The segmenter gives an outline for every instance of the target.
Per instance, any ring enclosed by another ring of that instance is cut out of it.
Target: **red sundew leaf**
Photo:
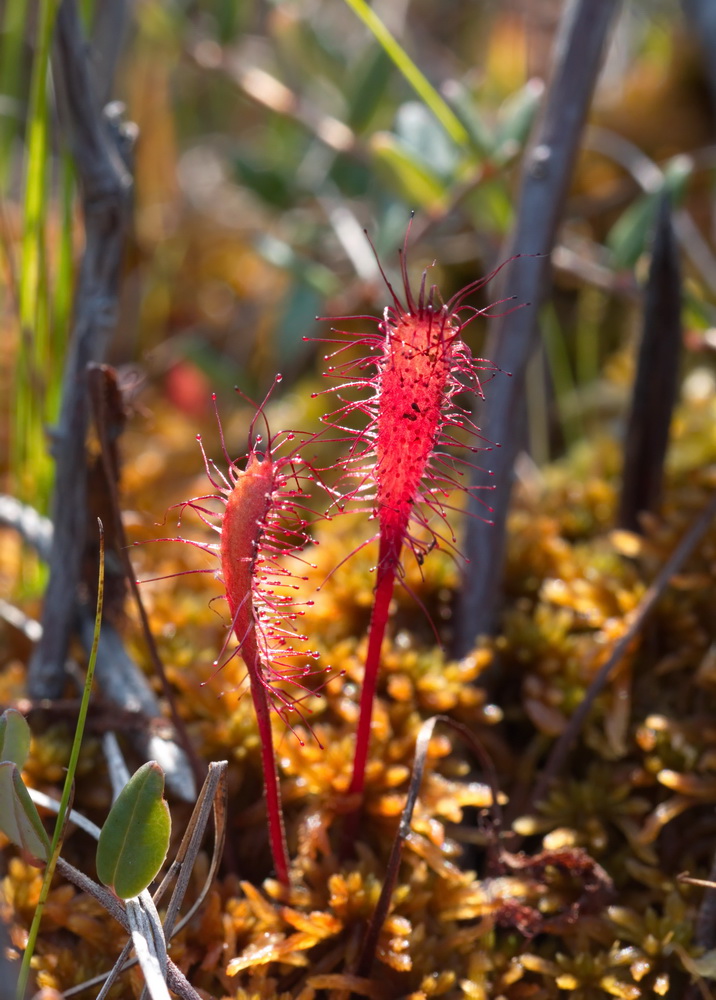
[[[483,397],[483,382],[499,370],[486,359],[474,358],[462,338],[463,329],[478,315],[489,315],[491,307],[482,310],[464,305],[468,296],[482,287],[492,275],[470,283],[447,303],[443,303],[435,286],[428,287],[424,271],[416,300],[409,282],[406,260],[408,230],[401,258],[404,299],[403,303],[380,268],[392,301],[377,324],[377,332],[357,335],[338,329],[331,365],[324,374],[339,383],[336,390],[342,406],[324,417],[324,423],[338,431],[348,453],[338,464],[343,470],[337,488],[344,495],[335,505],[340,512],[354,502],[370,505],[380,530],[375,596],[371,620],[350,793],[363,792],[373,701],[375,696],[381,645],[387,622],[396,577],[405,585],[401,558],[404,547],[410,549],[420,565],[433,548],[440,547],[459,555],[448,514],[456,507],[449,500],[456,489],[477,499],[483,487],[464,485],[466,469],[475,467],[472,456],[488,447],[458,396],[466,392]],[[342,359],[346,346],[363,346],[368,350],[364,357]],[[363,415],[365,425],[356,431],[349,428],[351,414]],[[352,392],[363,392],[356,400],[345,397]]]
[[[301,485],[316,476],[302,456],[303,448],[317,436],[288,430],[272,436],[264,411],[270,392],[251,423],[248,452],[243,468],[229,456],[219,420],[220,437],[226,465],[225,471],[208,458],[198,437],[207,476],[214,491],[177,505],[182,515],[187,507],[220,536],[219,545],[181,539],[218,559],[231,619],[231,629],[216,661],[217,671],[223,664],[232,633],[237,638],[237,651],[246,665],[260,740],[270,842],[277,878],[287,885],[289,866],[270,716],[274,712],[294,732],[297,719],[312,733],[304,700],[313,692],[308,680],[316,674],[315,653],[293,647],[306,639],[297,626],[307,602],[300,596],[306,577],[287,568],[287,559],[306,566],[300,554],[307,539],[307,495]],[[255,428],[262,419],[267,433],[265,442]],[[219,511],[211,509],[214,500]]]

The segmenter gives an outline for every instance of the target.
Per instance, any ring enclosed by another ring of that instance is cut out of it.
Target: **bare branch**
[[[712,0],[682,0],[682,5],[687,19],[691,24],[694,36],[700,45],[704,56],[704,68],[708,77],[714,114],[716,115],[716,6]]]
[[[76,623],[76,607],[87,518],[85,441],[88,423],[88,402],[84,375],[88,362],[102,360],[114,326],[124,235],[130,209],[131,179],[122,157],[129,136],[105,117],[95,99],[87,53],[75,0],[63,0],[56,19],[56,74],[62,86],[69,115],[73,152],[82,189],[86,242],[75,306],[75,323],[63,380],[62,406],[56,437],[56,479],[53,506],[54,535],[50,561],[50,579],[45,597],[42,638],[35,651],[28,671],[28,690],[33,697],[56,697],[62,693],[64,682],[64,662],[71,633]]]
[[[131,933],[131,928],[124,905],[113,893],[96,883],[62,858],[58,856],[57,863],[57,871],[80,889],[97,900],[117,921],[127,933]],[[199,995],[189,983],[183,974],[172,961],[168,958],[167,969],[167,985],[183,1000],[200,1000]]]
[[[183,750],[177,745],[170,725],[164,721],[158,700],[141,670],[127,653],[121,638],[111,622],[104,620],[100,635],[96,675],[104,696],[121,712],[140,714],[145,723],[149,720],[149,728],[132,730],[133,742],[142,757],[157,760],[165,771],[168,788],[182,801],[195,801],[196,786],[192,769]],[[0,493],[0,526],[7,526],[17,531],[26,543],[35,549],[40,559],[48,561],[52,547],[53,527],[51,522],[29,506]],[[43,627],[7,602],[0,600],[0,617],[23,633],[33,644],[40,641]],[[79,637],[86,650],[91,649],[94,633],[94,610],[85,603],[79,608],[78,627]]]
[[[598,75],[608,29],[619,7],[619,0],[570,0],[563,17],[554,55],[554,74],[548,88],[543,116],[537,123],[523,166],[516,223],[506,258],[516,253],[544,255],[528,260],[515,260],[503,270],[503,286],[519,303],[530,303],[529,307],[515,310],[496,320],[486,354],[513,377],[492,394],[481,425],[486,438],[502,447],[494,450],[491,457],[496,503],[494,523],[486,525],[478,516],[470,519],[465,551],[471,563],[461,594],[457,639],[458,653],[467,653],[477,635],[492,630],[499,603],[501,574],[504,556],[506,518],[512,483],[514,461],[521,445],[526,418],[525,399],[525,370],[538,338],[538,312],[550,286],[550,263],[548,255],[554,246],[579,142]]]
[[[670,199],[664,194],[661,201],[645,298],[643,330],[626,434],[620,505],[618,521],[621,527],[635,531],[639,530],[639,512],[656,510],[661,496],[664,463],[672,414],[677,395],[679,364],[682,340],[681,315],[681,280],[678,256],[670,215]]]
[[[92,71],[95,92],[98,96],[98,103],[101,108],[110,100],[116,68],[125,38],[129,12],[127,3],[123,2],[99,3],[94,8],[91,57]]]

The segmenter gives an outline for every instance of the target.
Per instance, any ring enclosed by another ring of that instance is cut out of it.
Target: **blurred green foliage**
[[[392,281],[411,210],[417,212],[410,239],[411,270],[437,260],[435,278],[445,298],[498,263],[515,213],[514,192],[530,128],[540,107],[560,5],[548,1],[514,6],[410,3],[378,6],[322,0],[164,2],[145,0],[134,6],[114,89],[141,130],[136,153],[136,211],[112,361],[139,364],[179,407],[203,415],[210,388],[226,391],[234,384],[259,397],[278,367],[291,381],[312,368],[304,336],[316,336],[315,315],[380,314],[387,294],[362,229],[367,231]],[[530,396],[542,409],[542,462],[589,429],[599,377],[614,351],[631,344],[637,324],[634,306],[660,189],[671,190],[679,212],[703,238],[695,250],[684,236],[690,344],[699,355],[712,322],[716,263],[707,235],[712,179],[711,124],[698,53],[670,3],[648,12],[632,3],[619,23],[592,117],[599,127],[586,138],[555,259],[555,289],[544,320],[545,358],[532,367]],[[4,11],[0,66],[0,174],[4,203],[4,330],[11,357],[20,365],[16,399],[5,414],[4,440],[14,443],[12,489],[46,507],[49,482],[45,429],[56,420],[61,362],[68,334],[81,235],[61,113],[45,61],[54,3],[8,1]],[[94,22],[90,2],[82,5],[90,32]]]

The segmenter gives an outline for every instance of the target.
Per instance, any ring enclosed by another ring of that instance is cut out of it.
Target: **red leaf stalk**
[[[405,300],[404,306],[381,270],[392,300],[378,324],[377,333],[356,335],[335,329],[342,339],[327,341],[341,345],[326,359],[335,359],[356,343],[369,349],[366,356],[332,365],[325,376],[339,379],[342,406],[324,419],[328,425],[348,433],[349,453],[342,461],[344,479],[353,483],[338,503],[340,509],[349,501],[362,501],[378,521],[379,552],[350,793],[363,793],[372,713],[380,664],[380,655],[396,578],[403,582],[402,550],[406,544],[420,565],[431,548],[443,546],[458,555],[448,516],[453,489],[471,492],[487,488],[466,485],[466,467],[476,468],[468,457],[486,448],[469,411],[458,403],[457,396],[467,390],[482,396],[481,372],[495,373],[498,369],[489,361],[473,357],[461,334],[475,316],[489,311],[463,305],[466,297],[484,285],[493,275],[472,282],[444,305],[435,286],[427,288],[427,272],[423,273],[417,303],[408,281],[405,246],[400,258]],[[355,411],[366,417],[364,427],[358,432],[345,425],[346,418]],[[346,401],[341,392],[346,388],[364,390],[366,394],[354,401]]]
[[[272,710],[295,732],[290,719],[297,716],[312,731],[300,704],[311,690],[302,682],[316,671],[305,660],[315,659],[317,654],[294,649],[291,641],[307,639],[298,633],[296,622],[309,602],[298,602],[296,595],[306,577],[298,576],[285,567],[286,556],[302,561],[298,554],[306,542],[306,510],[301,482],[312,479],[309,466],[298,457],[301,449],[314,436],[285,433],[267,439],[264,452],[259,450],[260,436],[253,437],[256,420],[264,412],[260,408],[252,425],[246,462],[243,471],[227,454],[222,431],[221,440],[228,467],[225,475],[207,457],[199,438],[207,474],[216,492],[180,503],[181,510],[189,506],[208,525],[220,534],[220,544],[188,542],[218,557],[233,631],[238,641],[238,652],[246,665],[260,741],[270,844],[277,878],[286,885],[289,881],[289,863],[277,766],[270,717]],[[301,440],[288,455],[277,456],[277,446],[298,436]],[[286,681],[300,689],[299,697],[291,697],[285,689]],[[214,499],[225,508],[218,513],[204,505]],[[229,637],[216,662],[222,659]]]

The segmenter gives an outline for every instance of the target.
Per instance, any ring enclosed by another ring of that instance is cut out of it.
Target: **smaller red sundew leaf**
[[[191,546],[217,560],[216,569],[197,568],[141,579],[143,583],[193,574],[214,574],[222,581],[231,616],[231,630],[239,642],[239,652],[254,658],[246,644],[256,642],[261,664],[260,680],[268,690],[272,706],[287,723],[288,699],[274,685],[315,675],[314,668],[292,665],[287,674],[286,664],[274,663],[274,653],[314,660],[317,654],[309,650],[295,650],[287,646],[288,640],[305,641],[295,625],[311,602],[296,600],[290,592],[300,593],[307,578],[298,572],[298,567],[316,568],[300,554],[308,539],[307,526],[316,515],[307,502],[311,496],[301,488],[303,483],[321,483],[320,477],[301,456],[301,450],[318,436],[304,432],[284,431],[272,435],[266,423],[267,439],[263,452],[259,448],[265,443],[255,427],[260,419],[266,422],[264,407],[271,392],[257,409],[249,431],[249,451],[244,462],[230,458],[213,396],[226,468],[226,473],[206,454],[201,435],[197,435],[207,476],[215,492],[202,494],[175,504],[168,509],[179,511],[177,524],[180,528],[187,510],[192,510],[202,523],[220,536],[218,542],[208,542],[177,535],[151,539],[155,541],[169,541]],[[216,661],[220,661],[230,642],[229,636]],[[279,452],[289,441],[293,443],[286,455]],[[292,562],[297,570],[288,568]]]
[[[179,523],[187,509],[192,510],[202,523],[220,535],[217,544],[181,538],[172,539],[195,547],[218,559],[217,576],[223,583],[232,626],[215,662],[217,671],[238,653],[246,665],[260,739],[270,841],[277,877],[288,884],[288,860],[270,716],[274,712],[300,740],[296,727],[298,721],[316,738],[308,719],[310,710],[305,701],[315,693],[311,679],[327,672],[315,668],[316,653],[293,645],[307,641],[297,625],[310,602],[300,599],[306,579],[300,568],[312,565],[300,555],[308,539],[308,523],[313,516],[304,484],[322,481],[301,453],[318,435],[288,430],[272,435],[264,412],[269,393],[251,421],[248,452],[243,465],[229,456],[214,395],[213,400],[226,467],[222,470],[206,453],[201,436],[197,436],[208,480],[215,491],[178,503]],[[233,633],[238,644],[235,650],[225,657]],[[256,430],[262,420],[267,437]]]

